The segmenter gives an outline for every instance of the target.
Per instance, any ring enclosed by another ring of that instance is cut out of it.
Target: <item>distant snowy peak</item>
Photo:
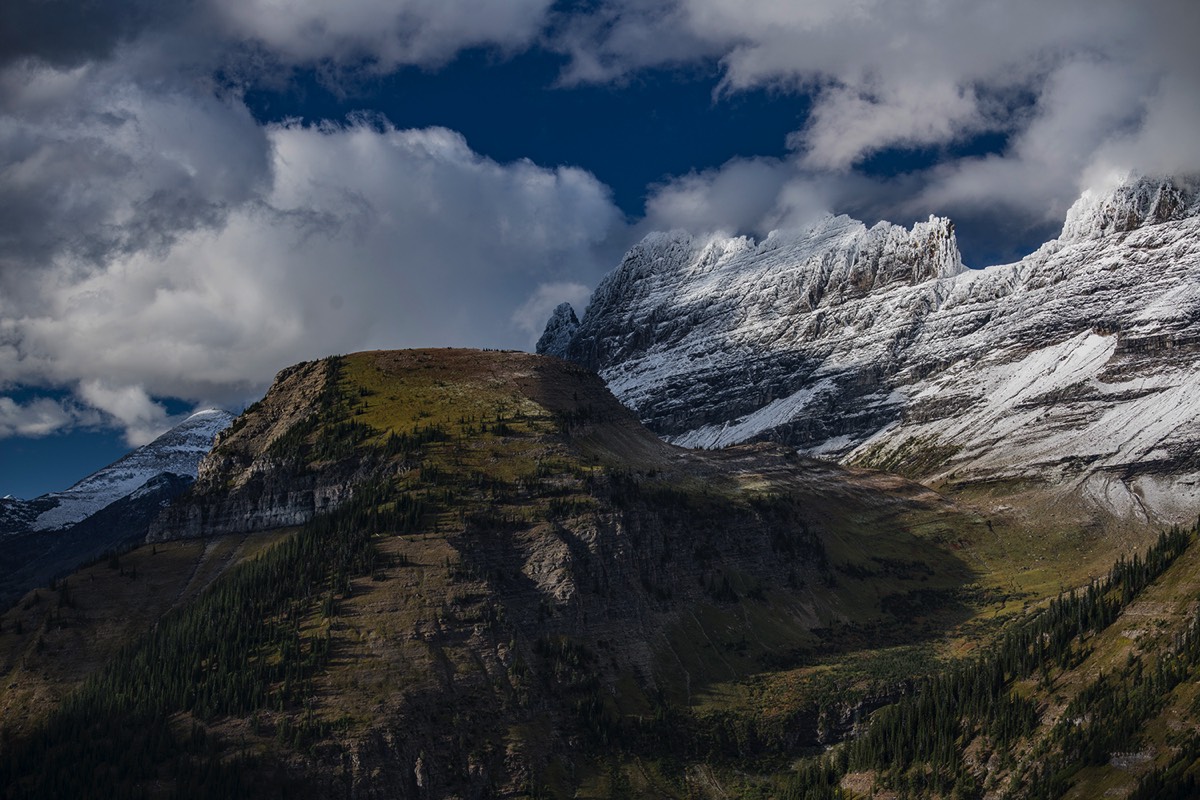
[[[566,355],[568,346],[579,325],[578,319],[572,306],[565,302],[555,308],[542,336],[537,343],[536,350],[538,354],[562,357]]]
[[[936,278],[952,276],[964,271],[951,220],[933,216],[909,229],[883,221],[868,229],[862,222],[843,215],[828,215],[806,230],[775,230],[759,243],[748,237],[696,237],[683,232],[651,233],[629,251],[619,267],[596,290],[602,300],[607,283],[609,291],[629,281],[653,275],[662,278],[716,276],[735,281],[742,264],[768,256],[776,260],[786,259],[809,273],[809,285],[820,287],[821,295],[847,286],[862,292],[896,282],[913,284]]]
[[[65,491],[50,493],[30,502],[49,507],[39,513],[28,526],[32,530],[58,530],[79,522],[112,503],[135,492],[152,479],[164,474],[195,478],[199,461],[210,450],[217,435],[232,423],[234,416],[220,409],[208,409],[197,412],[150,443],[138,448],[112,464],[84,478]]]
[[[861,222],[844,215],[825,217],[808,229],[774,231],[759,243],[749,237],[695,236],[683,232],[653,233],[631,248],[617,268],[600,282],[566,352],[566,356],[597,370],[653,346],[672,345],[708,327],[718,330],[732,322],[742,328],[768,328],[798,311],[835,308],[869,295],[959,275],[965,271],[950,220],[932,216],[908,229],[882,221],[869,229]],[[546,333],[562,322],[553,317]],[[737,298],[754,298],[749,305],[740,304]]]
[[[1120,233],[1127,233],[1145,226],[1181,220],[1200,214],[1200,178],[1156,178],[1140,177],[1127,180],[1107,191],[1088,190],[1069,208],[1059,241],[1063,244]]]
[[[1077,489],[1120,515],[1183,519],[1200,508],[1200,422],[1195,413],[1200,374],[1200,181],[1136,179],[1103,193],[1085,194],[1073,208],[1061,235],[1018,263],[965,271],[949,220],[933,217],[908,229],[883,222],[869,228],[846,216],[828,216],[806,230],[776,231],[760,242],[744,237],[695,237],[676,232],[647,235],[598,286],[566,350],[568,357],[597,371],[615,395],[656,432],[679,445],[713,447],[768,438],[810,453],[938,481],[1032,480]]]

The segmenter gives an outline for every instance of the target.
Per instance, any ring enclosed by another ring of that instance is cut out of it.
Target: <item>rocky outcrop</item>
[[[1200,385],[1200,187],[1196,181],[1140,179],[1100,194],[1086,193],[1069,213],[1062,236],[1019,262],[980,270],[963,270],[949,221],[933,218],[909,231],[883,223],[870,229],[846,217],[828,217],[806,232],[775,232],[762,241],[652,233],[597,288],[566,356],[597,370],[620,399],[662,437],[690,447],[717,447],[752,440],[775,440],[809,454],[894,469],[936,484],[1022,479],[1064,487],[1123,517],[1188,519],[1200,504],[1200,427],[1189,410]]]
[[[258,531],[301,525],[309,521],[317,513],[334,509],[353,494],[353,483],[349,478],[335,479],[328,475],[301,475],[282,469],[275,472],[257,474],[238,490],[210,499],[211,492],[196,489],[165,510],[150,526],[145,541],[156,541]]]
[[[578,327],[579,323],[574,310],[570,304],[563,302],[555,308],[542,335],[537,342],[536,350],[538,354],[562,357],[566,356],[567,348]]]
[[[351,496],[357,476],[371,467],[360,463],[311,465],[298,458],[295,450],[321,406],[323,394],[331,382],[330,360],[302,363],[281,371],[263,399],[246,410],[218,439],[211,452],[199,463],[197,480],[189,492],[162,513],[148,529],[147,542],[255,531],[305,524],[317,512],[331,510]]]
[[[1194,181],[1172,179],[1154,180],[1143,177],[1121,183],[1109,191],[1087,190],[1068,212],[1059,240],[1060,244],[1097,238],[1113,234],[1128,233],[1146,226],[1181,221],[1200,213],[1200,192]]]

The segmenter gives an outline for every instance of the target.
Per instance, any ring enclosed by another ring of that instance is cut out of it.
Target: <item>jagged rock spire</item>
[[[1200,179],[1187,179],[1139,177],[1126,179],[1108,191],[1086,190],[1069,210],[1059,240],[1063,244],[1119,233],[1129,232],[1144,226],[1179,220],[1196,215],[1200,209]]]
[[[536,345],[537,354],[565,357],[570,342],[579,326],[579,321],[572,306],[565,301],[555,308],[542,335]]]

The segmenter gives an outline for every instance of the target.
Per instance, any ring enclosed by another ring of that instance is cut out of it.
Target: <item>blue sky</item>
[[[681,0],[509,0],[329,0],[69,3],[13,0],[0,11],[0,493],[27,497],[65,486],[165,429],[196,406],[236,408],[260,395],[278,369],[300,360],[377,346],[530,346],[551,307],[566,299],[581,309],[594,283],[646,232],[667,227],[758,236],[833,212],[909,225],[933,212],[954,219],[965,261],[975,268],[1016,258],[1054,235],[1073,199],[1129,173],[1200,172],[1200,61],[1189,38],[1200,26],[1198,6],[1182,0],[1032,2]]]
[[[562,56],[537,50],[502,59],[486,51],[475,50],[460,54],[455,61],[435,71],[412,68],[331,91],[310,71],[301,72],[285,87],[251,92],[245,100],[259,120],[274,123],[293,116],[308,120],[341,119],[364,108],[379,113],[398,128],[446,127],[463,134],[474,151],[503,163],[527,157],[542,165],[582,165],[612,190],[615,204],[630,217],[640,216],[649,186],[693,169],[715,167],[745,152],[778,157],[786,155],[786,136],[804,122],[804,98],[791,97],[785,102],[769,89],[756,89],[725,98],[712,97],[720,76],[715,64],[699,64],[687,69],[655,71],[617,85],[591,84],[563,87],[556,85],[566,61]]]

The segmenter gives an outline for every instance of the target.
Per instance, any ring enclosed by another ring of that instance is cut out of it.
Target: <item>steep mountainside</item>
[[[1200,759],[1195,706],[1200,647],[1194,600],[1200,586],[1195,531],[1174,530],[1110,569],[1088,567],[1089,542],[1070,535],[1021,543],[923,487],[894,476],[812,460],[770,443],[699,452],[671,446],[641,426],[592,373],[568,362],[518,353],[429,350],[357,354],[293,367],[218,441],[176,514],[156,528],[156,541],[33,591],[0,618],[0,783],[9,797],[710,798],[917,796],[1030,798],[1100,795],[1112,787],[1135,797],[1189,795]],[[1046,599],[1094,576],[1089,589]]]
[[[625,736],[654,737],[650,721],[727,681],[875,646],[904,647],[939,636],[971,614],[977,597],[962,547],[988,537],[986,527],[922,487],[897,478],[804,459],[767,444],[706,454],[669,446],[640,425],[592,373],[562,361],[523,354],[443,350],[369,353],[307,364],[283,372],[263,401],[247,410],[202,462],[199,480],[155,528],[155,543],[120,559],[122,573],[143,574],[164,553],[197,537],[308,523],[258,560],[230,570],[209,592],[162,618],[152,633],[80,686],[58,710],[45,716],[72,683],[40,681],[40,658],[63,658],[87,640],[87,627],[112,616],[83,575],[70,578],[68,602],[26,599],[0,627],[9,657],[5,719],[21,720],[19,734],[53,744],[20,751],[2,775],[33,793],[72,794],[79,771],[57,768],[58,763],[119,763],[95,785],[123,791],[155,779],[179,783],[206,769],[213,792],[322,796],[456,797],[570,795],[604,783],[606,750]],[[154,579],[161,592],[183,594],[194,568]],[[162,742],[147,754],[128,739],[146,735]],[[817,726],[809,725],[788,740],[817,743]],[[194,761],[196,735],[216,761]],[[794,713],[815,720],[818,710],[804,705]]]
[[[573,309],[569,303],[561,303],[555,309],[545,329],[536,346],[537,352],[560,355],[565,351],[578,328],[579,322]]]
[[[870,229],[845,217],[829,217],[805,233],[774,233],[758,244],[745,238],[700,240],[683,234],[653,234],[628,253],[621,265],[600,284],[570,342],[543,349],[597,369],[614,393],[656,432],[681,445],[707,448],[760,439],[780,442],[810,454],[890,469],[940,486],[1024,482],[1060,488],[1126,519],[1187,519],[1200,504],[1200,422],[1194,412],[1200,367],[1200,183],[1137,180],[1102,195],[1085,194],[1070,211],[1061,236],[1016,264],[964,271],[949,222],[935,218],[908,231],[882,223]]]
[[[68,572],[106,552],[123,548],[144,538],[152,522],[172,500],[182,494],[196,476],[199,459],[211,449],[216,436],[232,422],[233,416],[219,409],[198,412],[162,436],[82,480],[65,491],[51,493],[29,501],[7,499],[0,502],[0,606],[6,605],[33,587]]]

